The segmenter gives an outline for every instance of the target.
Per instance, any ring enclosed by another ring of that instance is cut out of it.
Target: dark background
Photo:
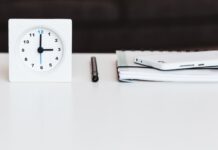
[[[173,49],[196,48],[202,48],[204,49],[217,47],[218,43],[218,0],[0,0],[0,52],[8,52],[8,18],[72,18],[74,23],[73,31],[73,52],[115,52],[116,49]]]

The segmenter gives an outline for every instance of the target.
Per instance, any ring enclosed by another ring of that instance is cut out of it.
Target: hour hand
[[[53,49],[43,49],[43,51],[53,51]]]

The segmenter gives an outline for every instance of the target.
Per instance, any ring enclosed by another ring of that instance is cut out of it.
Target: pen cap
[[[96,57],[91,57],[91,61],[92,73],[93,74],[97,75],[98,74],[97,65]]]

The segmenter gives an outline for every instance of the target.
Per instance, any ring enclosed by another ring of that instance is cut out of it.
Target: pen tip
[[[94,82],[96,82],[100,79],[96,76],[93,76],[92,81]]]

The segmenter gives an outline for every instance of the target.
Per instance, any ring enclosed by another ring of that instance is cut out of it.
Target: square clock
[[[72,19],[9,19],[9,80],[12,82],[70,82],[72,81]]]

